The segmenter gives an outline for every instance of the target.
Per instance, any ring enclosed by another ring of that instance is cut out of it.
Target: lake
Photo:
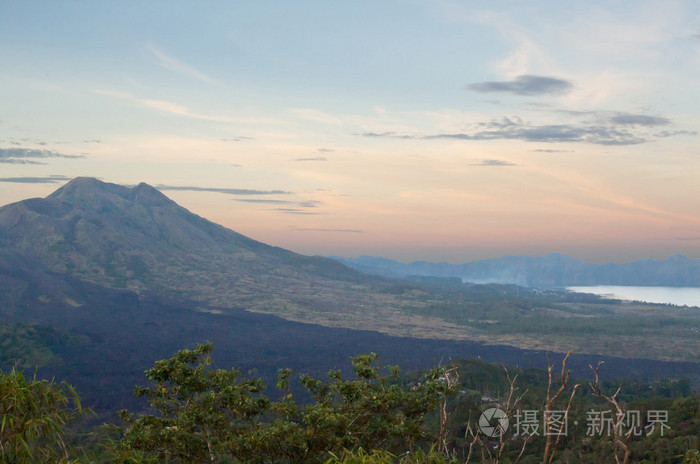
[[[692,287],[663,287],[641,286],[601,286],[577,286],[567,287],[567,290],[582,293],[589,293],[616,299],[656,303],[693,306],[700,307],[700,288]]]

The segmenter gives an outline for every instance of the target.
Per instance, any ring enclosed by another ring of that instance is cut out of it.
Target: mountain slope
[[[198,303],[182,298],[145,297],[126,290],[111,289],[48,271],[40,263],[23,261],[16,253],[0,253],[0,368],[5,371],[17,363],[30,374],[38,363],[40,377],[65,380],[74,385],[86,404],[103,414],[126,408],[137,409],[146,406],[133,396],[133,387],[144,382],[144,370],[180,349],[209,341],[215,344],[214,359],[221,368],[240,367],[244,373],[253,370],[270,385],[274,385],[277,369],[284,366],[322,378],[331,368],[347,366],[349,357],[366,352],[380,352],[383,363],[399,364],[406,369],[428,369],[443,360],[479,356],[482,360],[546,368],[546,358],[543,352],[520,350],[512,347],[490,346],[468,341],[417,339],[389,336],[375,332],[325,327],[288,321],[274,316],[233,309],[218,315],[202,311]],[[604,357],[607,367],[606,378],[626,376],[654,379],[685,377],[698,366],[694,364]],[[602,357],[594,355],[574,355],[569,365],[577,375],[586,375],[588,363],[596,363]]]
[[[52,271],[67,272],[90,281],[142,290],[156,282],[168,289],[166,274],[203,267],[225,273],[229,276],[255,273],[286,265],[300,266],[311,274],[340,274],[343,279],[362,281],[362,276],[328,260],[306,257],[258,242],[193,214],[179,206],[157,190],[143,183],[131,188],[101,182],[91,178],[77,178],[44,199],[29,199],[0,208],[0,234],[4,239],[3,245],[40,260]],[[211,284],[205,277],[185,272],[177,278],[188,279],[196,286]]]
[[[568,256],[554,253],[540,257],[512,256],[458,264],[422,262],[404,263],[384,258],[365,256],[354,258],[332,257],[345,264],[362,272],[385,277],[427,276],[440,277],[457,277],[469,282],[512,284],[537,288],[551,288],[581,285],[648,285],[678,287],[686,286],[693,287],[700,286],[700,260],[689,259],[681,255],[675,255],[663,260],[643,259],[623,264],[610,263],[601,265],[587,263]]]
[[[416,333],[416,324],[440,334],[452,325],[451,337],[461,338],[454,325],[440,320],[400,313],[401,304],[390,290],[394,284],[359,273],[331,259],[305,256],[258,242],[200,217],[181,207],[154,188],[143,183],[131,188],[103,182],[90,178],[75,178],[48,197],[25,200],[0,208],[0,248],[41,264],[48,270],[108,287],[126,289],[142,294],[180,296],[219,308],[237,308],[280,315],[288,319],[341,327],[364,328],[405,335]]]
[[[279,316],[288,320],[338,328],[370,330],[396,336],[470,341],[562,352],[575,348],[576,352],[664,360],[699,361],[700,344],[696,330],[700,312],[664,306],[627,305],[553,292],[532,292],[504,286],[407,282],[364,275],[328,258],[304,256],[256,241],[194,215],[145,183],[131,188],[78,177],[44,199],[29,199],[0,208],[0,321],[53,323],[55,313],[71,314],[72,308],[87,308],[101,297],[116,299],[109,304],[110,311],[121,306],[132,315],[154,298],[170,307],[182,305],[225,330],[231,314],[243,310]],[[562,258],[549,267],[554,275],[572,259]],[[112,312],[105,312],[93,323],[109,324]],[[163,310],[162,318],[175,317]]]

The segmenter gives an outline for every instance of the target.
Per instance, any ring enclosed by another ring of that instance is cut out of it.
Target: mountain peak
[[[53,199],[57,199],[70,202],[80,197],[102,195],[106,193],[110,193],[122,196],[130,189],[126,187],[115,184],[104,182],[93,177],[76,177],[51,194],[46,198]]]
[[[66,185],[71,185],[78,186],[76,185],[94,186],[98,186],[102,185],[106,183],[94,177],[84,176],[78,176],[69,181]]]
[[[174,202],[161,192],[147,183],[141,182],[137,186],[130,189],[130,198],[136,202],[147,206],[164,205],[174,203]]]
[[[102,181],[93,177],[76,177],[50,195],[48,199],[58,200],[73,204],[85,204],[86,202],[93,203],[100,200],[105,200],[109,201],[117,197],[122,200],[141,204],[145,206],[164,206],[174,203],[169,198],[155,188],[143,182],[134,187],[128,187]]]

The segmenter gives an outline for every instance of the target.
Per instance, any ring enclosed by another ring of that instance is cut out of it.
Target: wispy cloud
[[[534,151],[532,152],[551,153],[557,153],[572,152],[572,150],[554,149],[536,149],[531,151]]]
[[[639,114],[625,114],[627,113],[614,116],[609,119],[612,124],[625,125],[648,126],[658,126],[667,125],[671,123],[669,119],[662,117],[658,117]]]
[[[302,162],[307,161],[327,161],[327,159],[328,158],[319,156],[320,157],[318,157],[298,158],[293,161],[298,161]]]
[[[693,136],[693,132],[683,131],[652,133],[644,130],[653,127],[670,124],[670,120],[662,117],[614,112],[573,112],[572,116],[592,115],[593,121],[568,124],[535,124],[524,121],[518,116],[507,117],[473,124],[462,132],[421,135],[392,132],[367,132],[359,135],[367,137],[384,137],[402,139],[432,140],[441,139],[453,139],[469,141],[500,140],[514,140],[551,143],[557,142],[582,143],[601,145],[631,145],[651,142],[656,137],[667,137],[684,134]]]
[[[52,150],[44,149],[22,148],[0,148],[0,162],[6,162],[13,163],[15,159],[20,164],[36,164],[31,162],[23,163],[20,161],[26,159],[64,158],[75,159],[86,157],[83,155],[73,155],[61,153]]]
[[[556,142],[585,143],[603,145],[632,145],[645,143],[650,140],[625,130],[617,130],[601,126],[578,126],[562,124],[560,125],[544,125],[536,126],[524,125],[480,131],[472,133],[461,133],[439,134],[423,137],[428,139],[490,140],[506,139],[533,142]]]
[[[295,204],[294,201],[285,200],[269,199],[234,199],[235,201],[247,203],[260,204]]]
[[[425,136],[420,136],[404,134],[400,134],[394,131],[386,131],[384,132],[366,132],[354,135],[360,135],[365,137],[376,138],[382,138],[386,137],[388,138],[409,139],[418,139],[425,138]]]
[[[273,211],[280,212],[285,214],[308,215],[317,215],[322,214],[324,213],[318,212],[311,212],[306,210],[295,208],[278,208],[271,210]]]
[[[472,166],[487,166],[498,167],[517,166],[516,164],[508,161],[495,159],[483,159],[476,163],[470,164]]]
[[[582,110],[560,109],[546,110],[559,114],[588,121],[589,124],[599,124],[621,126],[652,127],[663,126],[673,124],[669,118],[644,114],[615,111],[597,110]]]
[[[323,204],[319,201],[312,200],[302,201],[281,200],[275,199],[235,199],[235,201],[247,203],[251,204],[274,205],[294,205],[298,208],[293,209],[304,208],[316,208]]]
[[[338,118],[332,115],[322,111],[314,109],[308,108],[293,108],[288,110],[301,119],[312,121],[325,124],[338,125],[342,125],[342,121]]]
[[[503,140],[518,140],[530,142],[539,142],[552,143],[556,142],[579,143],[585,143],[603,145],[630,145],[646,143],[648,139],[635,135],[628,131],[618,130],[598,126],[579,127],[571,125],[543,125],[541,126],[522,126],[470,132],[437,134],[422,136],[396,134],[392,132],[378,133],[365,133],[361,135],[368,137],[385,137],[405,139],[420,139],[425,140],[452,139],[468,141]]]
[[[308,200],[306,201],[302,201],[297,204],[301,207],[308,208],[315,208],[321,205],[323,203],[322,202],[314,200]]]
[[[256,140],[252,137],[242,136],[235,136],[237,137],[223,138],[219,139],[224,142],[239,142],[251,140]]]
[[[156,188],[162,191],[184,191],[207,192],[211,192],[232,195],[266,195],[289,194],[292,192],[281,190],[268,190],[246,189],[224,188],[203,187],[191,186],[181,186],[157,185]]]
[[[663,138],[670,137],[678,135],[689,135],[694,136],[698,134],[698,132],[696,131],[679,130],[677,131],[661,131],[654,134],[657,137]]]
[[[165,53],[161,50],[155,47],[152,43],[147,43],[146,48],[157,58],[157,64],[162,67],[178,74],[198,80],[202,82],[220,87],[227,87],[222,82],[205,74],[191,66]]]
[[[509,93],[517,95],[526,96],[554,94],[558,95],[567,93],[573,89],[573,83],[562,79],[552,77],[531,75],[521,75],[510,81],[491,81],[472,84],[467,86],[467,89],[482,93]]]
[[[137,97],[132,94],[125,92],[98,89],[93,91],[93,93],[132,102],[148,108],[163,112],[185,117],[203,120],[220,122],[225,123],[237,123],[241,121],[235,118],[231,118],[226,116],[206,115],[190,111],[187,107],[174,102],[152,99],[141,98]]]
[[[345,229],[323,228],[304,228],[290,227],[289,229],[293,231],[299,231],[304,232],[308,231],[313,232],[320,232],[341,233],[364,233],[364,230],[354,229]]]
[[[42,177],[10,177],[0,178],[0,182],[15,183],[29,183],[33,184],[46,183],[58,183],[67,181],[72,178],[60,175],[52,175],[54,176]]]
[[[0,163],[7,164],[21,164],[25,165],[29,164],[34,165],[46,165],[47,163],[32,160],[22,159],[7,158],[7,159],[3,158],[0,158]]]
[[[38,161],[36,159],[59,158],[77,159],[86,157],[83,155],[72,155],[61,153],[51,150],[46,149],[20,148],[0,148],[0,164],[34,165],[46,165],[46,162]],[[19,143],[12,142],[13,144],[20,145]]]

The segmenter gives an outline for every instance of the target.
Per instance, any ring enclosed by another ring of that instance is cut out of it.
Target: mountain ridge
[[[581,285],[649,285],[676,287],[700,287],[700,260],[691,259],[677,253],[662,260],[643,258],[627,263],[619,264],[612,263],[600,264],[589,263],[557,252],[538,257],[524,256],[507,256],[458,264],[417,261],[406,263],[381,257],[363,256],[349,258],[334,256],[330,257],[359,271],[379,276],[399,278],[415,276],[428,277],[461,278],[464,282],[485,283],[514,284],[534,288],[556,288]]]

